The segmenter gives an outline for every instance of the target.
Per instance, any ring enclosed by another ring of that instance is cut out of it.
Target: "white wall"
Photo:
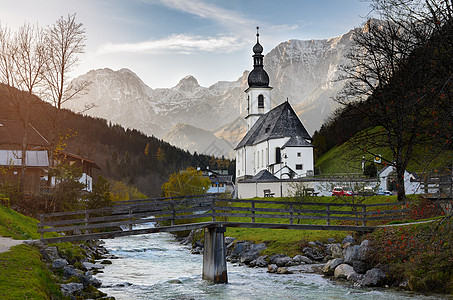
[[[307,171],[313,171],[314,167],[313,158],[313,147],[285,147],[282,152],[286,155],[284,160],[285,164],[297,173],[296,177],[303,177],[307,176]],[[302,165],[302,169],[297,171],[296,165]],[[297,154],[300,153],[300,156]]]
[[[248,105],[249,110],[248,111],[248,115],[254,115],[261,114],[261,115],[265,114],[271,110],[272,106],[271,96],[271,92],[272,88],[248,88],[246,91],[246,109]],[[247,124],[247,130],[248,132],[251,128],[259,118],[261,116],[246,116]],[[258,97],[261,93],[264,98],[264,108],[258,108]]]
[[[264,189],[270,189],[271,193],[274,193],[274,197],[281,197],[281,190],[284,197],[289,196],[289,186],[287,182],[277,182],[255,183],[242,183],[242,182],[238,184],[238,198],[242,198],[242,199],[258,197],[264,197]]]
[[[404,177],[405,189],[405,193],[408,194],[418,194],[425,193],[425,191],[421,190],[420,182],[412,182],[411,179],[415,179],[415,177],[411,174],[409,172],[405,171]],[[379,173],[380,189],[384,191],[388,190],[387,183],[388,176],[395,171],[393,167],[387,167],[380,172],[382,173]],[[432,188],[434,189],[428,189],[427,193],[437,193],[438,189],[436,188]]]
[[[286,180],[279,182],[241,182],[237,184],[238,198],[243,198],[264,197],[263,190],[270,189],[272,193],[275,193],[274,197],[285,197],[293,195],[297,185],[302,185],[307,188],[313,188],[318,196],[331,196],[333,188],[336,186],[341,186],[348,190],[352,190],[357,191],[365,186],[373,188],[376,192],[381,187],[379,181],[369,181],[365,182],[361,181],[352,181],[348,182],[342,181],[331,181],[307,180],[301,181],[293,180],[295,181]],[[413,182],[408,184],[406,191],[407,194],[417,194],[423,191],[413,187],[419,184]],[[281,189],[282,195],[280,192]]]

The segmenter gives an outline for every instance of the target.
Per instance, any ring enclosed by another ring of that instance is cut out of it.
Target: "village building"
[[[236,154],[236,183],[252,178],[260,172],[265,170],[279,180],[305,177],[313,174],[313,150],[312,139],[297,115],[287,100],[274,108],[271,107],[272,103],[271,93],[272,87],[269,86],[269,77],[263,66],[263,48],[259,42],[259,33],[257,33],[257,42],[253,48],[253,68],[248,77],[248,87],[245,91],[246,95],[247,113],[245,118],[247,123],[247,133],[235,148]]]
[[[44,189],[48,189],[49,171],[51,168],[51,162],[49,157],[50,149],[50,144],[42,134],[34,127],[28,123],[26,134],[27,135],[25,165],[24,193],[29,194],[38,194]],[[0,119],[0,181],[15,184],[19,183],[22,170],[22,150],[24,131],[24,126],[22,121],[18,120],[10,120]],[[67,152],[60,152],[53,156],[53,167],[62,164],[75,165],[81,169],[83,173],[79,181],[85,185],[84,190],[88,192],[92,192],[93,178],[93,170],[96,169],[100,170],[99,166],[92,160]],[[51,186],[55,186],[58,182],[53,177],[50,182]]]
[[[66,164],[70,166],[75,166],[82,170],[82,175],[78,180],[85,185],[84,191],[88,192],[92,192],[93,184],[93,173],[94,169],[101,170],[101,168],[94,162],[96,161],[91,160],[79,155],[64,151],[62,151],[53,157],[54,161],[54,165]],[[55,185],[57,183],[55,178],[52,178],[52,185]]]
[[[2,120],[0,122],[0,175],[3,182],[14,184],[19,182],[22,170],[22,148],[24,132],[24,126],[22,121],[16,120]],[[48,150],[50,146],[49,142],[30,124],[27,125],[27,140],[26,145],[24,192],[34,194],[39,193],[42,180],[46,175],[49,167]]]

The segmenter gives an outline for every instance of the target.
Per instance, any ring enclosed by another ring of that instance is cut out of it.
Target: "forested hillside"
[[[67,110],[60,111],[59,121],[57,125],[54,121],[55,108],[36,97],[33,97],[29,106],[30,110],[30,123],[49,140],[55,126],[60,136],[62,148],[66,151],[81,155],[95,161],[102,169],[97,172],[108,178],[122,181],[127,184],[134,185],[142,192],[151,197],[160,195],[162,183],[167,179],[171,173],[190,166],[210,167],[212,169],[228,169],[230,173],[234,174],[234,163],[228,160],[205,155],[192,154],[187,151],[182,150],[152,136],[147,136],[136,130],[125,129],[119,125],[109,124],[106,120],[77,114]],[[2,85],[0,91],[0,119],[19,119],[25,115],[26,106],[22,105],[15,105],[8,96],[8,90]],[[18,93],[14,101],[21,101],[25,103],[26,93]]]

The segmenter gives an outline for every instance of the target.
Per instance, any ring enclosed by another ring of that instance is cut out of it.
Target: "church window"
[[[261,163],[263,168],[264,166],[264,153],[263,155],[264,151],[263,153],[264,150],[261,150]]]
[[[259,152],[257,152],[257,162],[256,166],[259,167]]]
[[[276,163],[281,163],[281,148],[277,147],[275,153],[275,159]]]
[[[261,93],[258,97],[258,108],[264,108],[264,97]]]
[[[302,170],[303,169],[303,165],[301,164],[296,164],[296,170]]]
[[[301,157],[301,152],[297,152],[297,157]]]

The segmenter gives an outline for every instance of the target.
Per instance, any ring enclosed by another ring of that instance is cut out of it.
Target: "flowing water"
[[[117,299],[176,299],[184,300],[193,299],[229,299],[233,300],[264,299],[385,299],[442,299],[435,296],[425,296],[403,292],[399,292],[382,289],[363,289],[355,288],[328,280],[319,275],[310,273],[285,275],[269,274],[265,268],[251,268],[228,264],[228,275],[229,283],[214,285],[201,279],[202,267],[202,255],[192,255],[188,247],[180,245],[170,233],[157,233],[142,236],[131,236],[105,240],[105,247],[112,253],[120,258],[112,260],[113,264],[106,266],[103,272],[95,276],[103,282],[101,290]]]

